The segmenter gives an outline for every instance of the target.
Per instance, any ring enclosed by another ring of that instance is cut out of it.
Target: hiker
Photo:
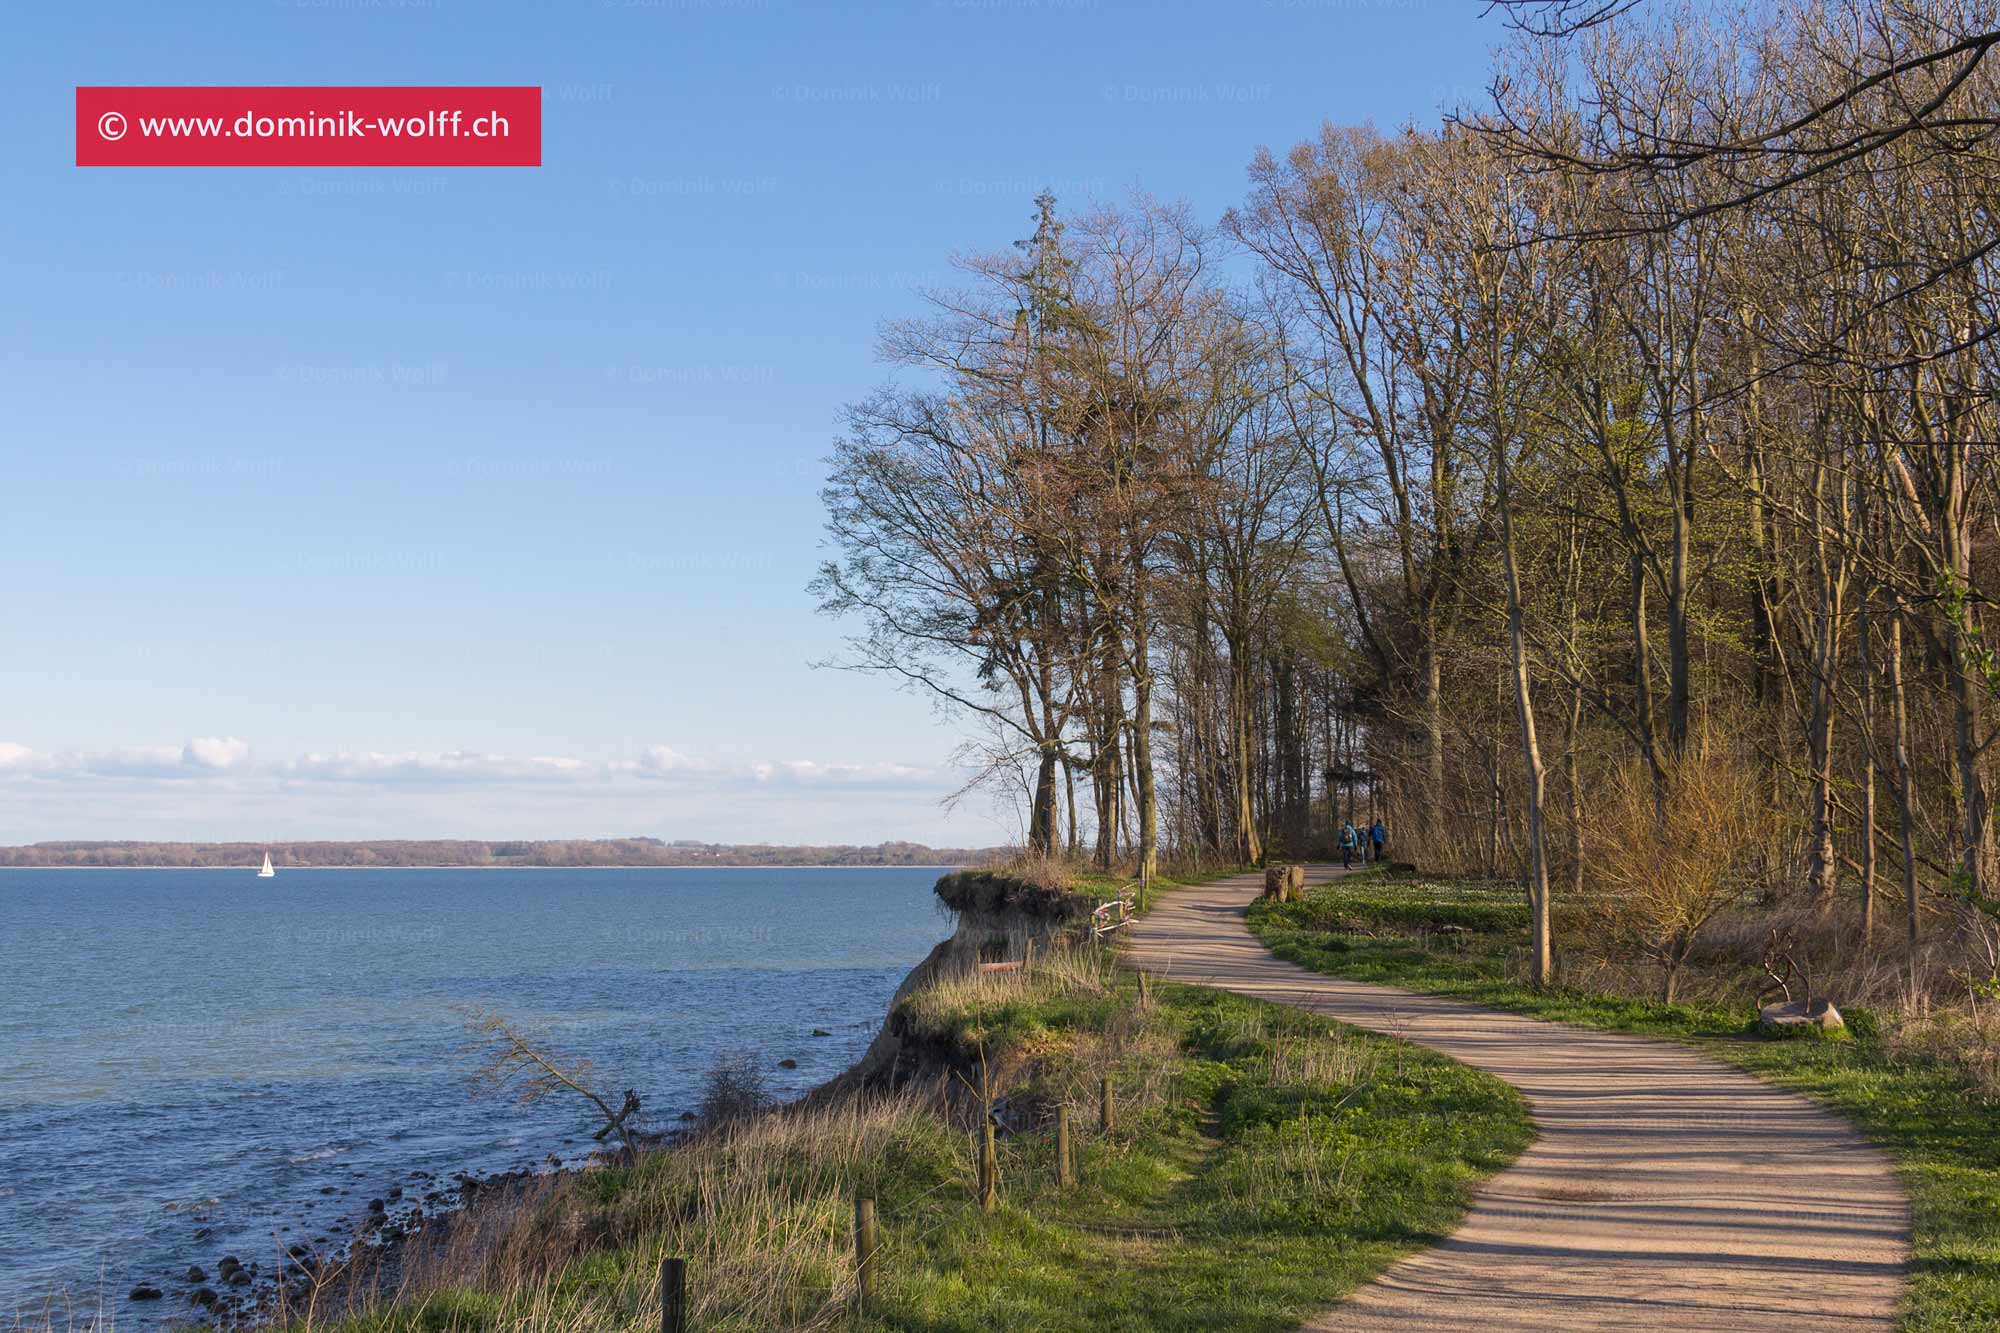
[[[1382,860],[1385,853],[1387,834],[1386,826],[1379,817],[1374,822],[1368,832],[1373,851],[1373,860],[1378,863]]]
[[[1343,869],[1351,869],[1354,855],[1359,842],[1358,832],[1352,822],[1347,821],[1340,832],[1340,845],[1342,856]]]

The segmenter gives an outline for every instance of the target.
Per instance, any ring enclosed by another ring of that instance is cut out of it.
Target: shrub
[[[1722,745],[1707,744],[1680,757],[1666,759],[1658,775],[1638,760],[1613,770],[1598,805],[1600,831],[1589,843],[1590,870],[1604,892],[1581,907],[1617,942],[1651,960],[1660,970],[1662,1002],[1674,1004],[1680,975],[1706,925],[1764,883],[1766,859],[1777,834],[1773,810],[1750,762]]]
[[[760,1055],[756,1052],[740,1051],[720,1056],[704,1074],[701,1094],[696,1110],[697,1121],[703,1129],[713,1129],[749,1118],[770,1109],[774,1102]]]

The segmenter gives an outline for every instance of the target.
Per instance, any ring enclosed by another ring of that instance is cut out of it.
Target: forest
[[[2000,206],[1994,0],[1818,0],[1747,7],[1558,2],[1504,4],[1489,97],[1426,127],[1320,126],[1284,152],[1249,150],[1244,196],[1213,224],[1151,196],[1072,209],[1045,195],[1013,244],[958,259],[960,280],[881,332],[892,383],[849,407],[824,497],[831,554],[813,589],[850,631],[845,664],[899,678],[969,724],[973,786],[1018,802],[1028,852],[1146,873],[1164,856],[1234,863],[1325,856],[1340,821],[1381,815],[1397,861],[1518,883],[1532,910],[1531,980],[1544,985],[1587,943],[1655,967],[1670,1001],[1680,968],[1720,918],[1819,931],[1881,990],[1926,991],[1997,971],[2000,857],[1991,812],[2000,688],[1986,588],[1995,585]]]

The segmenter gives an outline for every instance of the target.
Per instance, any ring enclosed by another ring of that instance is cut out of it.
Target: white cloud
[[[666,745],[653,745],[643,751],[634,769],[640,776],[655,777],[678,776],[711,771],[711,766],[704,761],[681,753]]]
[[[181,758],[184,763],[199,768],[217,770],[236,768],[247,763],[251,752],[248,743],[234,737],[224,738],[194,738],[183,747]]]
[[[424,754],[416,752],[393,754],[372,752],[309,753],[283,768],[285,777],[305,781],[428,784],[506,783],[585,780],[603,775],[601,768],[584,760],[562,757],[512,757],[465,751]]]
[[[247,764],[249,749],[246,743],[232,738],[197,738],[179,746],[136,746],[100,751],[42,752],[13,742],[0,742],[0,774],[44,780],[112,778],[123,779],[186,779],[212,776]]]
[[[785,784],[819,787],[877,787],[900,788],[929,785],[938,781],[941,776],[933,769],[893,763],[853,764],[827,763],[809,760],[791,760],[753,765],[749,773],[760,783],[779,785]]]
[[[479,751],[321,751],[282,760],[258,756],[242,738],[208,736],[171,744],[54,752],[0,739],[0,842],[119,837],[150,839],[477,837],[697,836],[721,841],[862,842],[909,837],[939,845],[985,845],[1010,835],[961,810],[944,814],[939,801],[955,784],[949,767],[835,759],[721,760],[659,743],[614,760],[496,754]]]
[[[654,745],[643,751],[635,763],[609,765],[609,772],[651,779],[681,779],[720,789],[792,787],[834,788],[908,788],[942,784],[944,777],[937,769],[897,763],[846,763],[799,759],[726,765],[690,756],[665,745]]]
[[[310,752],[286,761],[258,760],[248,742],[232,735],[191,738],[178,746],[140,745],[94,751],[42,751],[18,742],[0,741],[0,780],[12,800],[36,791],[65,806],[60,824],[72,830],[85,813],[97,836],[131,836],[129,824],[154,803],[182,805],[191,819],[245,818],[262,825],[289,812],[326,811],[336,801],[348,837],[356,824],[403,827],[426,796],[432,808],[456,811],[451,822],[537,800],[547,815],[573,807],[559,828],[536,828],[540,837],[561,834],[577,820],[626,811],[620,829],[687,827],[730,816],[763,821],[776,837],[812,811],[848,810],[857,818],[874,809],[914,821],[954,785],[948,769],[903,763],[796,759],[748,762],[714,760],[658,743],[639,750],[633,758],[609,761],[559,756],[517,756],[468,750]],[[53,821],[45,813],[23,831],[40,838]]]

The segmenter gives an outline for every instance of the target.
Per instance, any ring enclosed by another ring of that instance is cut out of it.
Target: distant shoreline
[[[273,839],[206,842],[120,839],[50,840],[0,847],[0,869],[253,869],[267,862],[280,871],[307,869],[598,869],[946,868],[990,862],[1006,854],[1004,848],[930,845],[901,839],[865,844],[828,843],[720,842],[638,836],[623,838],[569,839]]]

